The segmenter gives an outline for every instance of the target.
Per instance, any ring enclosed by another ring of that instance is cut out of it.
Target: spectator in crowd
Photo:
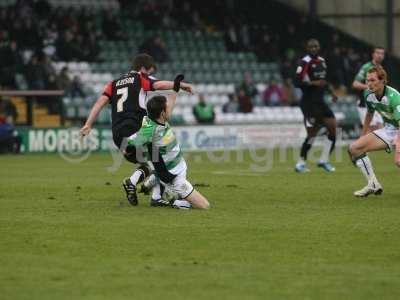
[[[157,2],[158,1],[146,1],[140,5],[137,5],[141,7],[136,7],[133,9],[139,9],[138,13],[138,17],[142,20],[143,23],[146,28],[156,28],[160,25],[161,19],[159,16],[160,12]]]
[[[237,51],[240,49],[239,44],[239,42],[235,27],[234,26],[232,23],[228,23],[226,26],[227,30],[225,32],[225,42],[227,46],[227,49],[231,51]]]
[[[34,49],[39,45],[41,44],[41,38],[39,34],[40,34],[36,24],[34,24],[32,19],[30,18],[25,18],[27,19],[23,19],[22,29],[21,30],[20,35],[22,35],[19,40],[21,47]]]
[[[139,52],[144,53],[146,53],[152,56],[158,62],[163,63],[168,61],[169,60],[169,56],[166,49],[166,46],[163,40],[159,36],[155,36],[146,40],[139,48]]]
[[[100,52],[99,50],[100,48],[98,44],[96,35],[92,34],[90,34],[86,42],[87,46],[88,47],[85,47],[83,55],[83,58],[85,61],[92,62],[96,61]]]
[[[245,90],[241,89],[240,89],[238,93],[239,112],[244,113],[249,113],[253,111],[253,104],[251,98],[246,94]]]
[[[38,57],[36,54],[32,56],[30,61],[26,67],[25,72],[25,77],[27,81],[28,87],[29,89],[36,90],[44,90],[46,87],[46,71],[45,69],[38,59]]]
[[[248,6],[245,2],[235,2],[235,6],[229,1],[217,1],[204,7],[201,2],[187,1],[119,0],[122,9],[118,12],[112,13],[108,10],[94,13],[88,9],[60,8],[52,8],[46,0],[23,0],[7,7],[0,7],[0,48],[10,44],[10,40],[16,42],[16,51],[21,58],[28,58],[24,61],[18,58],[16,65],[1,55],[0,66],[0,85],[16,86],[13,80],[17,71],[25,68],[30,61],[30,54],[41,50],[53,60],[67,61],[82,60],[91,62],[98,61],[99,52],[101,48],[98,44],[101,39],[114,40],[121,40],[125,32],[119,20],[127,17],[134,18],[143,24],[146,29],[158,28],[169,29],[177,29],[184,28],[195,33],[220,31],[224,33],[227,50],[232,51],[254,51],[260,61],[279,62],[283,79],[293,78],[294,71],[292,67],[296,64],[293,57],[299,57],[302,52],[302,41],[306,40],[312,32],[316,21],[305,16],[279,8],[270,1],[257,1],[257,5]],[[328,66],[334,66],[328,73],[332,75],[336,86],[341,87],[345,86],[349,87],[366,53],[346,45],[352,45],[353,41],[335,30],[324,27],[320,31],[324,36],[326,48],[322,55],[328,58]],[[159,62],[166,62],[170,60],[164,41],[157,36],[141,44],[140,51],[149,53]],[[257,90],[244,85],[235,90],[243,89],[254,103]],[[99,14],[102,20],[101,27],[96,26]],[[291,20],[282,26],[281,19]],[[28,82],[37,81],[31,75]],[[393,64],[393,69],[397,68],[397,63]]]
[[[241,89],[245,94],[247,96],[252,100],[250,101],[254,101],[254,97],[258,95],[258,91],[257,88],[254,83],[250,73],[246,72],[244,76],[244,80],[242,81],[237,89],[239,92],[238,91],[239,96],[240,94]]]
[[[50,76],[56,76],[56,71],[53,65],[53,63],[49,56],[48,57],[45,53],[41,52],[38,56],[38,61],[39,63],[42,67],[44,71],[46,80],[46,89],[50,89],[47,87],[49,79]]]
[[[60,89],[65,91],[66,94],[68,94],[71,89],[72,85],[72,82],[70,78],[69,72],[67,67],[63,67],[60,72],[57,78],[57,83]]]
[[[288,100],[287,101],[284,105],[294,106],[298,106],[302,95],[302,93],[301,89],[295,87],[291,78],[286,78],[283,83],[282,89],[284,96],[284,98]]]
[[[79,43],[81,43],[84,41],[81,39],[75,42],[75,37],[72,31],[68,30],[64,32],[64,34],[59,37],[57,41],[57,52],[59,59],[63,61],[67,61],[80,60],[83,56],[83,54]]]
[[[260,60],[265,61],[271,62],[276,61],[278,60],[279,52],[277,44],[272,38],[270,34],[268,33],[264,33],[261,37],[259,42],[257,43],[256,48],[256,53]]]
[[[199,101],[193,108],[193,113],[195,117],[197,122],[201,124],[210,124],[214,123],[215,118],[215,114],[213,105],[206,102],[205,98],[203,94],[199,94]]]
[[[102,23],[102,29],[103,33],[108,40],[114,40],[112,41],[124,39],[123,38],[123,32],[120,25],[118,21],[118,17],[114,14],[110,13],[106,13]]]
[[[283,52],[289,49],[295,50],[301,42],[300,37],[298,33],[294,24],[292,23],[287,24],[287,25],[285,37],[283,38],[281,43],[282,47],[281,48],[281,52]]]
[[[52,23],[45,31],[45,35],[43,39],[43,52],[50,57],[54,57],[56,54],[56,44],[59,34],[58,35],[57,29],[55,23]]]
[[[7,123],[11,124],[15,124],[18,114],[16,107],[9,99],[0,98],[0,115],[4,117]]]
[[[16,117],[16,112],[15,107],[13,108],[11,103],[0,98],[0,153],[8,153],[6,152],[19,153],[20,151],[21,139],[18,135],[16,131],[12,121]]]
[[[49,96],[42,99],[41,100],[47,107],[50,114],[56,114],[60,112],[60,97],[58,96]],[[55,74],[51,74],[50,76],[49,74],[48,80],[47,89],[52,90],[59,90],[60,88],[58,84],[57,79]]]
[[[83,85],[79,76],[74,76],[72,81],[69,93],[71,96],[72,97],[85,97],[85,93],[83,87]]]
[[[288,103],[288,99],[287,99],[283,89],[277,84],[276,80],[272,79],[267,87],[264,91],[262,95],[262,100],[265,106],[280,106],[285,105]]]
[[[280,72],[283,79],[292,78],[295,72],[293,69],[293,62],[288,59],[284,58],[286,59],[281,63],[280,68]]]
[[[229,94],[228,97],[229,100],[223,105],[222,110],[225,113],[234,113],[238,112],[239,109],[238,98],[236,94]]]
[[[344,58],[339,47],[335,47],[328,57],[327,58],[328,66],[330,71],[329,74],[329,79],[333,85],[336,90],[339,86],[344,84],[346,80],[345,79],[345,69]]]
[[[15,75],[19,67],[22,63],[22,59],[18,51],[17,45],[16,41],[12,40],[13,41],[3,43],[0,47],[0,86],[11,88],[16,88]]]

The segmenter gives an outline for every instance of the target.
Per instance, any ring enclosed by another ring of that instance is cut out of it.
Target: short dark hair
[[[375,46],[374,48],[373,46],[372,53],[373,53],[377,50],[384,50],[385,52],[385,48],[381,46]]]
[[[316,43],[320,44],[319,40],[318,40],[315,38],[309,38],[306,42],[307,48],[308,46],[308,44],[313,42],[313,43],[317,42]]]
[[[158,119],[160,116],[162,111],[165,111],[166,109],[167,100],[165,96],[158,95],[160,96],[155,96],[150,99],[147,103],[147,112],[149,117],[154,120]]]
[[[147,70],[151,68],[151,67],[156,68],[155,61],[153,57],[145,53],[141,53],[136,56],[133,61],[132,67],[134,71],[138,71],[143,67]]]

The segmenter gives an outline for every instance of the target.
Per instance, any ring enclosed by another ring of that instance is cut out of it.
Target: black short
[[[132,135],[138,131],[141,127],[141,121],[140,121],[133,119],[126,119],[119,124],[115,126],[112,128],[113,140],[116,146],[120,149],[124,138],[126,138]]]
[[[317,125],[321,125],[323,124],[323,120],[327,118],[335,118],[335,116],[333,112],[326,103],[322,102],[319,103],[302,103],[301,102],[300,107],[304,116],[304,122],[306,127],[311,127]]]

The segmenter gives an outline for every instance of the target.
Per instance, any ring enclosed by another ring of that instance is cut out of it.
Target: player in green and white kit
[[[395,157],[395,163],[400,168],[400,140],[399,136],[400,114],[400,93],[395,89],[386,85],[387,81],[387,75],[385,71],[382,67],[378,66],[370,69],[367,73],[367,80],[368,90],[363,91],[368,110],[365,117],[362,135],[358,140],[351,144],[349,151],[352,161],[361,171],[367,180],[367,185],[359,191],[353,192],[356,197],[365,197],[371,194],[379,195],[383,192],[383,188],[376,178],[372,165],[367,153],[371,151],[383,150],[386,149],[389,153],[395,145],[396,150]],[[370,124],[375,112],[379,113],[382,117],[384,122],[384,127],[370,132],[369,131]]]
[[[147,102],[147,110],[148,116],[144,117],[141,129],[135,134],[128,138],[128,145],[133,145],[136,149],[137,155],[141,156],[141,153],[146,153],[148,159],[153,163],[156,175],[159,179],[162,185],[172,192],[178,195],[180,200],[174,201],[172,205],[179,208],[188,208],[191,206],[204,209],[209,208],[209,203],[207,199],[197,191],[193,187],[190,182],[186,179],[187,166],[182,154],[181,148],[171,127],[168,122],[176,102],[176,94],[167,97],[161,96],[155,96]],[[152,198],[152,204],[155,206],[164,206],[165,202],[160,200],[161,196],[160,185],[156,185],[153,189]],[[160,203],[163,205],[156,205]]]
[[[362,92],[368,89],[368,87],[366,83],[366,79],[368,71],[373,67],[377,66],[381,66],[382,63],[385,57],[385,49],[382,47],[374,47],[372,54],[372,60],[364,64],[360,69],[356,75],[352,85],[353,88]],[[358,113],[359,111],[360,122],[363,124],[367,110],[365,100],[362,95],[359,102]],[[371,122],[371,127],[378,128],[382,127],[383,121],[382,117],[378,114],[375,114]]]

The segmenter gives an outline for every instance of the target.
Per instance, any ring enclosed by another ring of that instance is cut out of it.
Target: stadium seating
[[[264,123],[297,123],[302,122],[302,115],[299,107],[264,107],[256,106],[253,112],[248,114],[239,113],[231,114],[222,112],[222,108],[223,104],[228,102],[228,94],[235,92],[235,83],[207,83],[203,82],[195,85],[196,92],[204,95],[208,102],[214,105],[216,113],[216,124],[241,124]],[[115,74],[104,72],[92,72],[93,65],[83,62],[57,62],[53,66],[58,70],[65,66],[69,68],[71,75],[79,75],[84,83],[92,88],[92,95],[86,98],[73,98],[65,97],[63,101],[65,114],[67,118],[73,120],[85,119],[97,96],[100,95],[106,83],[110,81]],[[198,101],[198,96],[180,93],[180,105],[176,108],[173,119],[179,124],[195,124],[195,120],[192,114],[192,108]],[[339,121],[350,123],[358,119],[358,115],[354,105],[355,101],[353,96],[341,97],[339,104],[332,106]],[[98,119],[98,123],[106,124],[110,123],[110,109],[108,106],[101,114]],[[260,94],[268,86],[264,83],[258,83],[257,88]],[[176,73],[170,72],[169,80]],[[160,69],[166,68],[167,64],[163,64]]]
[[[171,80],[175,74],[183,72],[187,80],[195,84],[196,92],[203,94],[207,101],[214,105],[216,114],[216,124],[301,123],[303,119],[300,109],[296,107],[269,107],[255,106],[254,111],[248,114],[238,113],[222,113],[222,105],[228,102],[228,95],[235,92],[235,86],[242,81],[246,72],[251,73],[260,93],[264,91],[270,79],[275,79],[278,83],[282,82],[278,64],[258,62],[254,52],[228,52],[225,47],[224,40],[220,33],[203,33],[187,31],[157,30],[145,30],[142,23],[122,17],[121,22],[125,29],[128,39],[119,41],[100,40],[99,45],[101,50],[100,61],[94,63],[80,62],[58,62],[53,64],[57,71],[67,66],[72,77],[78,74],[84,84],[90,91],[90,96],[86,98],[64,98],[63,102],[65,114],[68,119],[78,121],[85,118],[98,95],[100,95],[106,83],[130,69],[131,60],[141,44],[148,38],[157,35],[165,41],[170,58],[170,62],[158,64],[156,77]],[[178,124],[196,124],[191,108],[198,102],[198,96],[181,93],[180,98],[180,105],[176,107],[172,121]],[[340,122],[353,122],[358,116],[354,104],[354,98],[341,98],[340,104],[332,106]],[[118,8],[118,1],[59,1],[53,0],[55,6],[89,7],[93,5],[111,9]],[[98,118],[98,123],[105,124],[110,123],[110,108],[106,107]],[[261,104],[260,97],[255,97],[255,105]]]

